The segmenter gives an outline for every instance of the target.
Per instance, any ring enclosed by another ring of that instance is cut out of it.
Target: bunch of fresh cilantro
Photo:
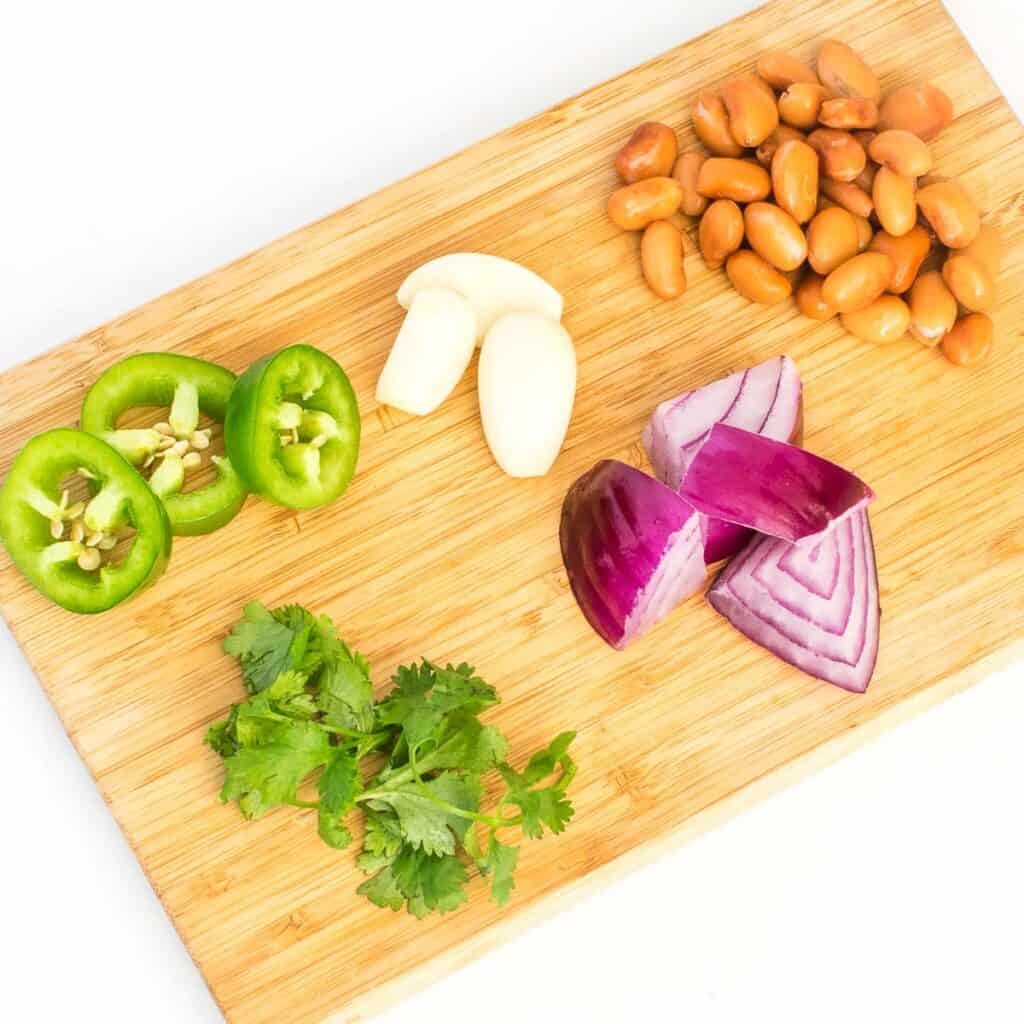
[[[468,864],[490,879],[493,901],[503,905],[511,895],[519,849],[498,840],[500,829],[517,828],[530,839],[563,832],[574,811],[565,791],[577,770],[567,751],[576,734],[562,733],[517,772],[507,763],[507,740],[495,727],[481,723],[479,714],[500,701],[495,691],[466,664],[441,668],[426,660],[397,669],[390,694],[376,702],[366,659],[341,641],[331,620],[294,605],[272,611],[252,602],[223,644],[226,652],[239,660],[249,699],[232,707],[228,719],[211,727],[205,741],[224,758],[226,776],[220,799],[237,802],[245,818],[256,818],[278,805],[316,809],[321,839],[340,850],[352,842],[346,820],[357,807],[364,816],[364,839],[358,865],[370,877],[357,890],[379,906],[399,910],[404,904],[415,917],[453,910],[467,900]],[[492,772],[499,781],[495,806],[481,810],[485,777]]]

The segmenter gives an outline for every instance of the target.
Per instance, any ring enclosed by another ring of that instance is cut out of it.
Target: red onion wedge
[[[642,442],[657,477],[673,489],[678,489],[690,465],[715,422],[723,422],[776,440],[799,444],[802,437],[802,385],[796,366],[788,356],[781,356],[726,377],[662,403],[656,409],[642,435]],[[735,555],[750,538],[750,531],[735,524],[711,519],[707,525],[705,560],[710,563]]]
[[[864,692],[871,678],[878,651],[880,613],[878,584],[871,530],[866,509],[860,507],[817,538],[794,544],[768,536],[756,536],[738,557],[723,570],[708,593],[709,604],[747,637],[808,674],[854,692]]]
[[[674,491],[636,468],[614,460],[601,461],[570,487],[563,505],[560,529],[561,552],[572,591],[586,619],[600,636],[616,649],[621,649],[667,616],[681,601],[701,589],[705,579],[703,518]]]
[[[848,515],[867,506],[875,497],[871,489],[852,473],[806,450],[721,423],[714,426],[691,463],[678,493],[704,515],[746,527],[793,544],[827,530]]]

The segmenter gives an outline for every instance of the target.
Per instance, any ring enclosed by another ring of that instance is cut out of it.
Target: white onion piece
[[[475,345],[476,315],[469,303],[457,292],[440,288],[426,288],[419,291],[410,306],[378,381],[376,393],[377,401],[416,415],[424,415],[435,410],[457,385],[472,357]]]
[[[576,386],[576,357],[572,339],[562,326],[541,313],[517,312],[505,315],[495,322],[485,338],[481,351],[478,372],[478,389],[482,421],[486,438],[497,463],[508,474],[515,477],[543,476],[550,469],[562,445],[571,416]]]
[[[880,617],[879,596],[874,549],[867,511],[862,508],[847,516],[828,531],[809,540],[794,544],[767,536],[758,536],[723,570],[707,594],[708,602],[746,636],[804,672],[854,692],[863,692],[872,678],[878,651]]]
[[[398,302],[408,309],[417,293],[424,288],[443,288],[455,291],[464,296],[477,314],[477,341],[481,340],[500,317],[507,313],[520,311],[539,313],[556,322],[562,320],[563,300],[559,292],[538,275],[516,262],[489,254],[477,253],[452,253],[427,262],[411,273],[400,285],[397,295]]]

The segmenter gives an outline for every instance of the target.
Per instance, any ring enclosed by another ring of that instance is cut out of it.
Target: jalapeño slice
[[[355,394],[343,369],[330,356],[308,345],[293,345],[258,361],[240,377],[230,399],[225,424],[225,443],[230,460],[250,490],[271,502],[294,509],[308,509],[325,505],[340,496],[348,485],[356,467],[360,437],[360,419]]]
[[[171,528],[163,505],[132,466],[111,446],[85,432],[60,428],[41,434],[29,441],[17,456],[0,491],[0,537],[17,567],[42,594],[69,611],[86,614],[102,612],[127,599],[161,575],[171,554]],[[93,496],[72,502],[66,484],[75,473],[86,479]]]
[[[244,484],[227,457],[214,455],[209,460],[217,471],[214,481],[187,492],[183,490],[189,474],[203,466],[210,443],[210,430],[199,430],[199,412],[222,424],[236,377],[231,371],[207,361],[170,353],[148,353],[131,356],[107,369],[87,392],[81,412],[82,429],[107,441],[148,476],[150,486],[164,503],[175,535],[207,534],[227,524],[240,510],[247,494]],[[118,429],[118,419],[129,409],[144,407],[170,407],[166,420],[144,429]]]

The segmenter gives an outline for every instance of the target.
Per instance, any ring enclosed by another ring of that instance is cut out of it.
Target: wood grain
[[[104,367],[133,351],[167,349],[216,360],[238,370],[278,346],[301,341],[323,347],[347,366],[364,416],[364,448],[355,484],[336,506],[299,515],[253,501],[217,539],[178,540],[171,570],[150,593],[96,621],[73,618],[36,597],[3,556],[0,607],[229,1020],[238,1024],[360,1020],[409,987],[435,978],[597,882],[635,865],[832,757],[893,720],[957,691],[1020,650],[1024,629],[1024,360],[1020,346],[1024,307],[1024,149],[1021,127],[940,4],[913,0],[784,0],[735,21],[0,376],[0,470],[33,432],[75,421],[84,389]],[[926,74],[952,96],[958,118],[933,146],[939,171],[962,177],[1010,242],[1001,278],[996,355],[983,369],[964,373],[910,342],[876,348],[786,310],[751,307],[689,250],[689,294],[676,304],[654,301],[640,277],[636,237],[616,231],[604,215],[614,153],[639,120],[670,122],[693,144],[686,107],[696,90],[752,65],[760,49],[780,46],[810,58],[823,35],[849,40],[874,64],[886,89]],[[426,922],[377,910],[353,894],[359,879],[351,854],[326,851],[307,813],[282,811],[249,825],[216,801],[221,766],[201,742],[205,729],[241,694],[239,676],[218,645],[243,604],[256,596],[273,605],[295,600],[334,616],[346,637],[371,657],[380,684],[400,662],[420,656],[472,660],[505,697],[491,717],[525,753],[565,727],[580,729],[576,820],[564,837],[525,847],[513,902],[499,913],[478,888],[468,907]],[[782,351],[796,359],[805,380],[807,446],[857,471],[879,494],[873,515],[885,616],[877,677],[862,698],[816,683],[749,644],[696,599],[626,653],[614,654],[589,631],[568,593],[555,539],[560,502],[569,482],[601,456],[640,459],[638,436],[653,407],[665,397]],[[565,449],[548,478],[509,480],[494,466],[480,430],[473,369],[438,413],[419,421],[373,405],[374,384],[402,315],[393,294],[404,275],[430,256],[477,249],[521,260],[562,290],[579,357],[579,398]]]

